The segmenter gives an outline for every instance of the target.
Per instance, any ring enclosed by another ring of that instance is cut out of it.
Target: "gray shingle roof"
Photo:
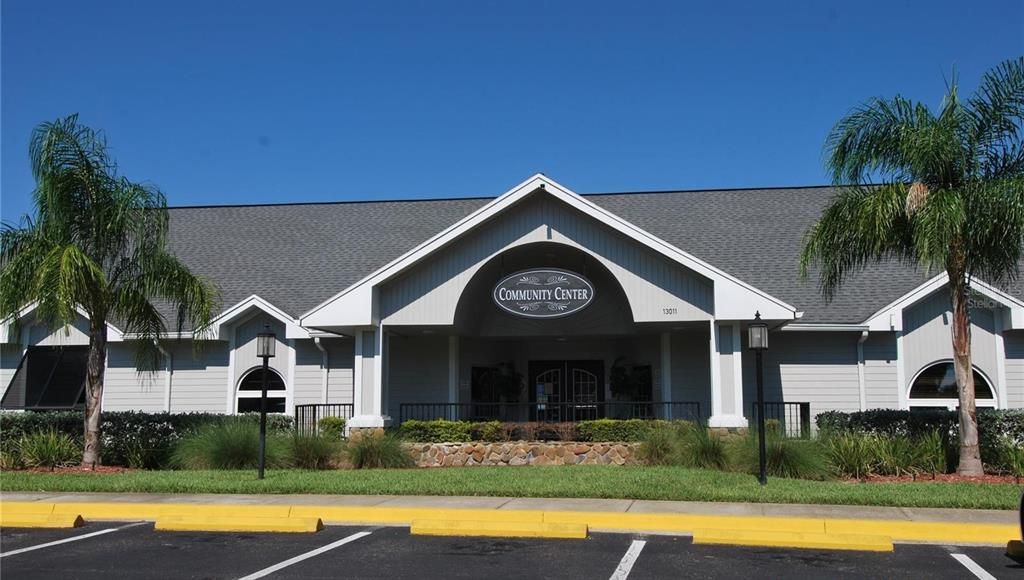
[[[171,209],[170,249],[196,272],[214,281],[221,289],[223,309],[257,293],[295,318],[487,203],[491,198],[249,206],[190,207]],[[802,234],[819,215],[835,190],[824,187],[799,188],[606,194],[590,195],[588,199],[685,251],[804,311],[803,323],[856,323],[923,282],[927,277],[913,268],[895,263],[876,265],[850,279],[830,304],[819,295],[814,277],[801,282],[796,268]],[[1017,297],[1024,297],[1024,288],[1020,283],[1010,290]]]

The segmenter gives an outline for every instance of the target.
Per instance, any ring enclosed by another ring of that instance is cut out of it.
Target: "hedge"
[[[942,409],[909,411],[885,409],[845,413],[837,411],[831,411],[819,414],[816,420],[819,431],[826,433],[871,433],[916,438],[935,431],[953,443],[959,438],[959,421],[957,412]],[[1024,447],[1024,409],[1010,410],[978,409],[979,440],[983,462],[989,465],[1000,467],[1003,461],[1000,455],[1001,442],[1005,440]]]
[[[669,422],[660,420],[628,419],[598,419],[574,423],[503,423],[498,421],[482,422],[439,420],[407,420],[400,425],[399,434],[404,440],[416,442],[446,442],[497,441],[518,439],[569,440],[596,442],[643,441],[652,429],[668,427]]]
[[[138,468],[155,468],[165,466],[172,448],[183,435],[202,426],[226,420],[230,415],[207,413],[150,413],[128,411],[124,412],[103,412],[101,423],[101,462],[106,465],[117,465]],[[41,412],[0,412],[0,449],[7,453],[16,452],[15,446],[23,434],[53,430],[67,434],[80,444],[83,438],[84,424],[84,414],[80,411],[51,411]],[[268,428],[272,430],[286,430],[292,428],[292,418],[284,415],[270,414],[268,418]],[[258,414],[244,414],[253,421],[258,420]]]

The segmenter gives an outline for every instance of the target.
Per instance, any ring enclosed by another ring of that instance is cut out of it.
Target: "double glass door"
[[[604,399],[604,368],[603,361],[530,361],[529,366],[529,386],[532,420],[541,421],[577,421],[597,418],[601,416],[601,404]]]

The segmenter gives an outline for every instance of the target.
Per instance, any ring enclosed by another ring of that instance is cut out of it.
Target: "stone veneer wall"
[[[418,467],[456,467],[480,465],[495,466],[547,465],[575,465],[579,464],[602,465],[617,465],[638,464],[637,453],[640,443],[539,442],[535,441],[519,441],[494,443],[484,442],[450,443],[406,443]]]

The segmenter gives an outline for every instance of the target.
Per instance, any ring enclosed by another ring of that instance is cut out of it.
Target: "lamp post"
[[[760,313],[756,312],[754,321],[748,325],[748,348],[756,353],[756,375],[757,399],[756,406],[757,410],[759,457],[759,474],[758,478],[761,485],[766,485],[767,481],[766,470],[766,444],[765,439],[766,435],[764,405],[763,378],[763,353],[768,347],[768,325],[761,321]]]
[[[267,392],[268,388],[269,368],[269,359],[275,356],[276,335],[270,331],[269,324],[264,324],[264,332],[257,333],[257,357],[262,358],[262,366],[263,370],[261,390],[260,411],[259,451],[258,466],[258,479],[264,480],[266,441]]]

